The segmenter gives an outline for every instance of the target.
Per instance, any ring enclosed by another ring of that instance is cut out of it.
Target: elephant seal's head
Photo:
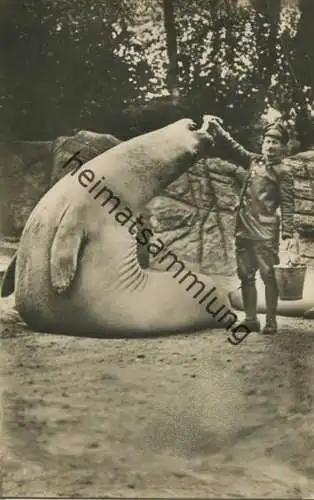
[[[209,154],[214,142],[207,129],[212,118],[208,115],[204,118],[202,126],[198,128],[197,124],[192,119],[186,118],[181,119],[162,128],[133,138],[119,144],[88,163],[87,168],[97,171],[97,175],[104,177],[110,189],[134,211],[138,211],[155,196],[159,194],[163,189],[191,167],[198,159]]]
[[[207,154],[214,145],[214,140],[212,135],[208,131],[210,120],[210,115],[204,115],[202,126],[198,128],[196,122],[188,118],[184,118],[163,128],[168,134],[168,138],[165,142],[174,148],[177,143],[178,150],[185,149],[185,152],[191,154],[192,157],[196,156],[203,156]]]

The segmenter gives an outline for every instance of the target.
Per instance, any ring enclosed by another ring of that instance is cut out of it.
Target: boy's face
[[[262,153],[266,160],[274,161],[279,160],[282,158],[285,152],[286,148],[284,144],[280,141],[280,139],[270,136],[266,135],[263,140],[262,147]]]

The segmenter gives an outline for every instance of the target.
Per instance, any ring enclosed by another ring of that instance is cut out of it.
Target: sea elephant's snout
[[[206,156],[209,152],[215,145],[215,136],[216,134],[215,125],[221,123],[221,119],[213,115],[204,115],[201,124],[197,125],[193,120],[189,120],[187,124],[189,130],[195,138],[197,142],[197,149],[200,156]]]
[[[167,127],[167,138],[166,143],[168,147],[172,149],[171,154],[168,154],[168,158],[172,157],[171,161],[176,160],[173,153],[177,149],[182,151],[183,148],[185,154],[190,153],[192,162],[196,157],[206,156],[208,152],[214,144],[214,139],[205,128],[203,122],[200,125],[190,118],[183,118]]]
[[[195,131],[202,146],[200,150],[201,155],[206,155],[215,145],[215,140],[217,133],[217,131],[221,126],[223,122],[222,119],[214,115],[203,114],[202,122],[199,129]]]

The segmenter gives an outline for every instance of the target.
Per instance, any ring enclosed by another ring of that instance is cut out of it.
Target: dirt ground
[[[265,338],[253,333],[239,346],[229,345],[225,331],[219,331],[147,341],[143,340],[121,341],[82,339],[33,333],[19,326],[3,326],[1,335],[2,399],[2,496],[125,497],[207,497],[314,498],[314,414],[313,410],[314,380],[314,336],[312,322],[280,318],[281,333],[275,338]]]

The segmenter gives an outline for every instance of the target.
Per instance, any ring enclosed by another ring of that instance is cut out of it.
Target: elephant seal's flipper
[[[50,274],[52,287],[58,295],[62,294],[69,288],[73,281],[77,271],[80,253],[86,240],[87,232],[84,227],[84,207],[80,207],[74,205],[67,208],[64,213],[53,239],[50,256]]]
[[[7,297],[11,295],[14,291],[15,277],[16,261],[17,257],[17,253],[15,253],[4,275],[1,288],[1,297]]]

